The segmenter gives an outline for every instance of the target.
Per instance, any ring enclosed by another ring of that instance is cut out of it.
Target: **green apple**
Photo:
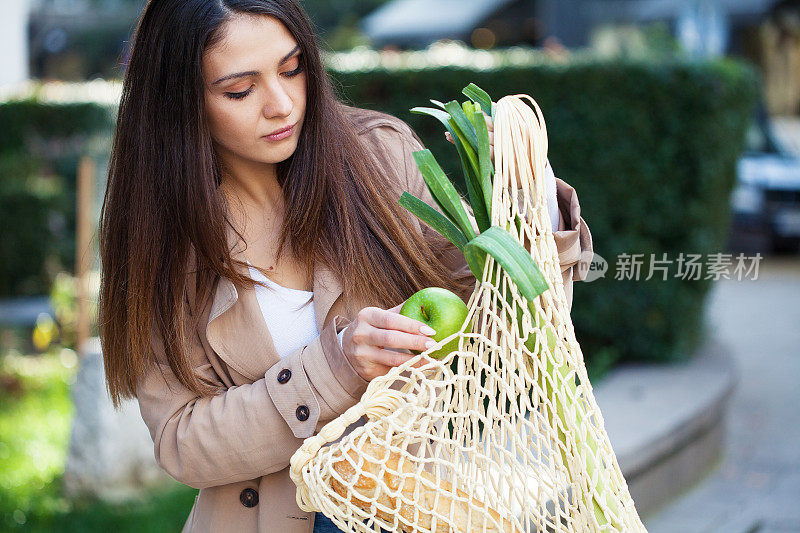
[[[431,338],[437,342],[461,330],[468,313],[468,308],[461,298],[454,293],[446,289],[438,287],[428,287],[417,292],[408,298],[400,310],[400,314],[422,322],[433,328],[436,332]],[[440,360],[453,351],[458,349],[459,338],[456,337],[439,349],[429,354],[433,358]],[[417,350],[410,350],[415,354],[422,353]]]

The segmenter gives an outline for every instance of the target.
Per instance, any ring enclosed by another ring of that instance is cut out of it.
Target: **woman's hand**
[[[367,307],[360,310],[355,319],[346,329],[342,338],[343,351],[354,368],[363,379],[370,381],[376,377],[384,375],[393,367],[401,365],[417,355],[390,350],[395,349],[416,350],[423,351],[428,349],[427,342],[434,343],[427,335],[434,335],[433,331],[424,323],[404,316],[399,313],[404,302],[388,310],[377,307]],[[415,366],[422,366],[427,362],[421,359]]]
[[[494,143],[493,134],[493,121],[491,117],[492,116],[484,115],[486,122],[488,131],[488,135],[490,147],[490,160],[494,161],[493,147]],[[448,141],[452,143],[453,141],[450,134],[447,130],[444,135]]]

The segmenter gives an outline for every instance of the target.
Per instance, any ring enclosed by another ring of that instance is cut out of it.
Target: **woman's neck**
[[[245,180],[223,176],[220,189],[224,194],[228,204],[231,208],[244,212],[241,214],[250,214],[261,213],[266,215],[282,213],[284,204],[282,189],[275,179],[261,176],[256,179]]]
[[[240,204],[249,212],[273,213],[282,212],[284,202],[282,189],[277,179],[277,166],[273,164],[242,160],[237,158],[223,157],[221,165],[221,183],[220,188],[226,195],[229,205]]]

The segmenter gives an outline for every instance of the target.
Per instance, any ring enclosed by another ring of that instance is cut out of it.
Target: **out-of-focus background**
[[[531,94],[547,119],[550,161],[557,175],[575,187],[594,240],[595,256],[586,282],[576,284],[572,316],[608,432],[637,505],[650,532],[800,532],[800,249],[800,1],[779,0],[301,0],[316,25],[329,72],[347,103],[388,112],[408,122],[457,182],[458,157],[436,120],[408,111],[431,100],[465,100],[460,90],[473,81],[497,100],[507,94]],[[0,302],[0,531],[177,531],[182,526],[197,491],[171,480],[154,464],[152,443],[134,401],[113,412],[105,394],[95,312],[99,273],[96,229],[127,46],[143,0],[3,0],[0,21]]]

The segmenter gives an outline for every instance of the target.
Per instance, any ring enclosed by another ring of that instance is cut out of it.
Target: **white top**
[[[253,279],[261,281],[274,288],[274,292],[259,285],[255,286],[256,296],[276,349],[282,359],[298,349],[311,343],[319,334],[315,316],[314,300],[306,307],[301,306],[312,296],[313,292],[285,287],[269,279],[248,262],[250,275]],[[546,186],[548,210],[554,232],[558,230],[559,214],[557,203],[555,177],[548,160],[546,166]],[[346,327],[338,335],[340,346]]]
[[[268,278],[252,266],[248,261],[250,276],[254,279],[265,283],[275,290],[271,290],[259,285],[255,286],[256,295],[262,314],[267,325],[277,352],[281,358],[286,357],[298,349],[311,343],[320,334],[316,323],[314,301],[303,308],[303,304],[312,296],[313,292],[290,288],[281,285]]]
[[[558,231],[559,219],[559,213],[557,201],[557,188],[553,171],[548,159],[546,162],[545,172],[548,213],[550,216],[552,231],[554,232]]]

